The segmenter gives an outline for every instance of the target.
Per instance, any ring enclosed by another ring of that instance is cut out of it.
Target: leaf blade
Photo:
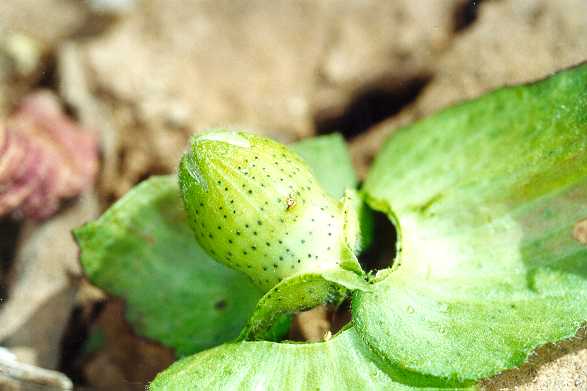
[[[94,284],[117,296],[124,297],[127,303],[127,317],[138,333],[161,342],[175,349],[180,356],[213,346],[236,337],[261,294],[245,277],[215,262],[194,242],[192,233],[187,227],[174,177],[153,177],[134,188],[99,219],[76,230],[75,235],[82,250],[80,259],[87,275]]]
[[[150,391],[163,390],[207,389],[260,389],[283,390],[347,390],[366,389],[405,390],[414,389],[411,385],[403,383],[401,375],[394,377],[380,364],[378,359],[363,343],[351,327],[326,342],[302,344],[298,343],[244,342],[226,344],[187,358],[174,364],[156,377],[149,387]]]
[[[587,317],[587,248],[574,240],[571,234],[576,221],[587,216],[587,64],[534,84],[502,89],[470,102],[449,109],[400,131],[386,143],[366,181],[365,190],[372,206],[391,214],[398,221],[402,252],[394,271],[370,293],[359,293],[353,305],[355,323],[360,333],[370,345],[389,361],[418,372],[445,378],[480,379],[521,364],[532,350],[545,343],[571,337]]]
[[[330,195],[337,199],[342,197],[346,189],[353,189],[357,186],[358,180],[352,164],[350,155],[344,138],[339,133],[305,139],[289,146],[300,155],[312,169],[314,174],[320,183]]]

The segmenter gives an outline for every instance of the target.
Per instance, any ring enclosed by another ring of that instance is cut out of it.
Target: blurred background
[[[35,376],[58,376],[55,372],[35,372],[37,367],[63,372],[82,389],[139,389],[176,359],[173,351],[135,335],[124,319],[124,303],[91,286],[82,276],[70,230],[96,217],[134,185],[153,174],[173,173],[190,134],[214,127],[242,128],[286,142],[338,131],[348,140],[357,173],[362,179],[382,142],[393,130],[455,102],[474,97],[499,86],[535,80],[587,59],[587,0],[421,0],[250,0],[1,0],[0,9],[0,257],[0,387],[19,389],[19,383],[6,376],[6,362],[20,363]],[[587,345],[582,343],[542,351],[545,358],[486,383],[490,389],[523,383],[532,389],[587,388]]]

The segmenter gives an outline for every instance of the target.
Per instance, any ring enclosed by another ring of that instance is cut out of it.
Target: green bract
[[[573,336],[587,318],[587,247],[577,238],[575,225],[587,217],[587,65],[582,65],[529,85],[505,88],[447,110],[398,131],[383,147],[360,193],[371,207],[387,214],[398,230],[400,250],[392,268],[380,271],[369,286],[356,274],[337,267],[277,276],[273,288],[263,284],[264,297],[259,292],[243,297],[239,327],[243,326],[238,342],[231,342],[180,360],[153,381],[151,390],[215,389],[309,389],[332,390],[469,387],[477,381],[521,364],[536,347]],[[128,297],[129,309],[152,310],[137,298],[139,282],[130,282],[132,274],[109,269],[105,260],[109,250],[123,260],[130,253],[144,254],[136,248],[147,229],[142,223],[152,223],[153,238],[166,223],[165,207],[153,207],[154,201],[147,201],[141,206],[118,204],[102,218],[95,231],[88,227],[79,232],[83,262],[92,280]],[[318,302],[339,300],[352,291],[352,322],[330,340],[313,344],[255,341],[278,336],[283,315]],[[350,190],[338,205],[355,217],[341,220],[347,254],[361,247],[364,208]],[[234,170],[219,163],[200,165],[188,175],[194,178],[223,177],[258,192],[247,180],[233,178]],[[198,324],[167,322],[159,315],[160,325],[171,325],[167,334],[155,326],[148,335],[159,340],[171,335],[199,335]],[[234,220],[230,230],[264,214],[250,210],[234,212],[245,220]],[[254,287],[242,284],[243,290],[227,288],[222,294],[231,302]],[[225,277],[206,280],[208,285],[239,278],[239,274],[224,268]],[[193,295],[210,304],[194,276]],[[193,310],[179,302],[174,304],[175,317]],[[270,240],[283,240],[289,235],[275,229]],[[272,222],[288,210],[271,210]],[[224,316],[216,326],[221,329],[232,323]],[[132,210],[137,220],[127,219],[121,211]],[[222,163],[238,158],[236,153],[225,154]],[[319,228],[326,232],[328,219],[322,219]],[[206,242],[207,251],[215,250],[216,242]],[[198,246],[199,259],[210,260]],[[183,224],[180,230],[183,239],[189,232]],[[345,163],[338,166],[348,168],[348,155],[343,153]],[[225,207],[216,198],[209,205]],[[245,195],[240,202],[257,203]],[[341,187],[329,194],[341,197]],[[323,175],[319,165],[312,165],[316,173]],[[263,164],[275,164],[271,155]],[[140,210],[145,210],[147,218],[142,222]],[[205,221],[207,226],[213,222],[212,214]],[[126,242],[126,235],[133,237],[136,242]],[[147,263],[157,265],[154,256]]]

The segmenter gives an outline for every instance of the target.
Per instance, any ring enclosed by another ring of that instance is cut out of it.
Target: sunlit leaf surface
[[[573,236],[574,224],[587,216],[587,64],[531,85],[506,88],[448,110],[401,130],[387,142],[377,159],[364,187],[372,206],[391,215],[400,231],[401,249],[395,270],[370,293],[358,292],[353,303],[355,326],[367,343],[389,362],[425,374],[448,378],[479,379],[521,364],[536,346],[573,336],[587,316],[587,247]]]

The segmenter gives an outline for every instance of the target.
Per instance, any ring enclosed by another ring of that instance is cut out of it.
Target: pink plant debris
[[[98,152],[95,134],[82,128],[75,122],[65,115],[56,96],[49,92],[41,91],[30,95],[24,99],[14,114],[4,121],[0,120],[0,216],[12,212],[29,218],[40,219],[45,218],[56,212],[62,199],[74,197],[94,182],[98,167]]]

